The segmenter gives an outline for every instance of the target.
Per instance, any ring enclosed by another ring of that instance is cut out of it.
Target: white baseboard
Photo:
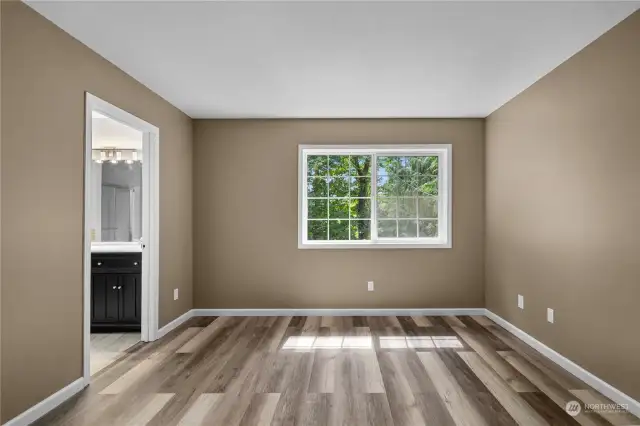
[[[634,399],[586,370],[580,366],[547,346],[528,334],[487,309],[486,316],[498,324],[518,338],[561,367],[596,390],[616,403],[627,405],[630,412],[639,417],[640,417],[640,403]]]
[[[169,323],[165,325],[165,326],[158,330],[157,335],[157,340],[161,338],[185,322],[196,315],[194,315],[194,311],[193,309],[186,312]]]
[[[485,308],[468,308],[434,309],[430,308],[422,309],[360,309],[356,308],[352,309],[288,309],[193,309],[193,316],[392,316],[396,315],[401,316],[419,315],[430,316],[461,315],[485,315]]]
[[[30,408],[24,412],[5,423],[4,426],[27,426],[39,419],[72,397],[85,388],[86,384],[84,378],[80,378]]]

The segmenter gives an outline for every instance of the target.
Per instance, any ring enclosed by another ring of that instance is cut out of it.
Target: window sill
[[[412,242],[387,241],[369,242],[338,242],[328,241],[298,242],[298,249],[448,249],[452,248],[451,243],[435,239],[433,240],[424,240]]]

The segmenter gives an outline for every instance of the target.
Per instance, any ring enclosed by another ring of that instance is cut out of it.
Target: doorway
[[[119,359],[136,343],[156,340],[158,326],[158,233],[158,195],[159,191],[158,156],[159,131],[157,127],[87,92],[85,114],[84,277],[83,377],[88,385],[92,376]]]

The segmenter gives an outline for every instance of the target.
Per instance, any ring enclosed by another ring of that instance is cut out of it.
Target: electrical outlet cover
[[[518,306],[520,309],[524,309],[524,299],[523,295],[518,295]]]

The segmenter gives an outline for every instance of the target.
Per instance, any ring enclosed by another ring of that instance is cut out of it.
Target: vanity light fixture
[[[136,162],[142,162],[142,157],[136,149],[119,149],[106,147],[99,149],[92,149],[92,156],[94,162],[100,164],[108,161],[113,164],[117,164],[124,161],[125,163],[130,165]]]
[[[95,163],[102,164],[106,159],[106,152],[104,151],[100,151],[100,157],[94,161],[97,162]]]
[[[125,160],[125,163],[129,165],[133,164],[137,159],[137,151],[133,150],[131,153],[131,157]]]

